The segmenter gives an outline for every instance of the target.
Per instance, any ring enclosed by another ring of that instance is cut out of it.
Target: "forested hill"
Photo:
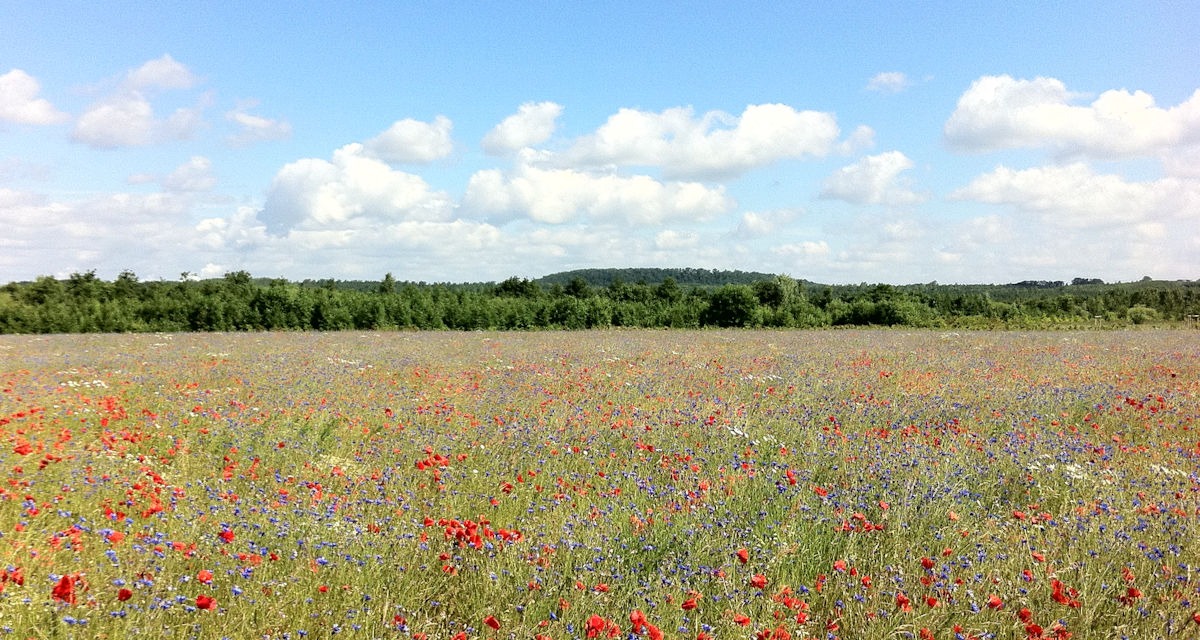
[[[580,269],[556,273],[544,276],[535,280],[541,286],[561,285],[565,286],[577,278],[592,287],[607,287],[616,282],[657,285],[671,278],[678,286],[690,287],[718,287],[731,284],[751,285],[755,282],[772,279],[776,275],[757,272],[750,272],[735,270],[715,270],[692,268],[606,268],[602,269]]]
[[[514,277],[498,283],[432,284],[397,281],[390,273],[378,282],[361,281],[257,279],[242,270],[209,280],[142,281],[128,271],[108,283],[89,271],[61,279],[45,276],[33,281],[0,286],[0,333],[56,333],[166,331],[453,329],[457,330],[568,329],[623,327],[689,328],[712,327],[815,328],[837,326],[893,326],[986,329],[1118,328],[1137,325],[1200,326],[1200,281],[1143,281],[1111,284],[1082,277],[1070,281],[1027,281],[1004,285],[879,284],[825,285],[776,275],[696,269],[614,269],[565,272],[537,280]]]

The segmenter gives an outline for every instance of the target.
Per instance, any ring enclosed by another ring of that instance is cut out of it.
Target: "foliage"
[[[0,286],[0,333],[47,333],[386,329],[582,329],[616,327],[696,328],[701,326],[800,328],[839,326],[894,326],[964,328],[1109,328],[1163,324],[1196,324],[1200,316],[1200,281],[1109,283],[1078,277],[1073,283],[1031,281],[1012,285],[819,285],[785,276],[680,269],[660,270],[579,270],[562,283],[513,277],[499,283],[439,284],[400,282],[390,273],[377,282],[263,280],[241,270],[212,280],[142,281],[127,271],[108,283],[91,272],[71,274],[65,281],[43,276],[34,281]],[[649,276],[650,281],[628,282],[618,274]]]

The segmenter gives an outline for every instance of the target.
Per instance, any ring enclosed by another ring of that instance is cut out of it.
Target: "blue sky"
[[[215,276],[237,269],[268,277],[452,281],[493,281],[588,267],[653,266],[757,270],[830,283],[999,282],[1082,277],[1200,279],[1200,7],[1191,2],[913,3],[357,3],[55,3],[9,3],[0,30],[0,283],[90,270],[107,280],[128,269],[144,279]]]

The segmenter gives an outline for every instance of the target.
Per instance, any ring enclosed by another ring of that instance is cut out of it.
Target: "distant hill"
[[[576,278],[580,278],[589,285],[595,287],[607,287],[615,281],[631,284],[644,283],[650,285],[658,284],[670,278],[682,287],[717,287],[729,284],[749,284],[760,281],[775,279],[775,274],[734,270],[715,270],[696,268],[605,268],[601,269],[581,269],[555,273],[533,280],[541,286],[561,285],[565,286]]]

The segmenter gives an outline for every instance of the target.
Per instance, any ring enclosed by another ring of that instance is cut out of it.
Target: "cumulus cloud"
[[[654,248],[661,250],[673,250],[690,249],[696,247],[699,242],[699,237],[697,233],[674,230],[663,230],[656,234],[654,240]]]
[[[794,220],[801,212],[797,210],[785,209],[765,211],[749,211],[742,214],[734,232],[735,236],[745,238],[762,237],[775,233]]]
[[[187,89],[195,85],[198,81],[195,75],[184,65],[175,60],[169,54],[165,54],[160,58],[146,62],[138,68],[127,73],[125,83],[127,87],[135,89]]]
[[[1173,150],[1169,153],[1165,153],[1161,156],[1164,172],[1168,175],[1183,178],[1200,178],[1200,140],[1194,144]]]
[[[153,271],[187,253],[185,245],[189,236],[186,220],[192,204],[186,196],[166,192],[145,194],[113,193],[75,200],[64,200],[28,192],[6,192],[0,189],[0,227],[5,230],[0,245],[0,273],[27,273],[31,265],[43,265],[41,273],[63,277],[72,272],[104,267],[115,270],[129,268],[137,272]]]
[[[228,249],[239,250],[250,247],[266,245],[270,240],[265,227],[257,218],[257,210],[248,206],[237,207],[233,214],[228,217],[205,218],[195,225],[191,240],[196,248],[214,251],[223,251]]]
[[[1200,223],[1200,183],[1171,177],[1144,182],[1130,182],[1117,175],[1095,173],[1084,163],[1074,163],[1063,166],[1049,166],[1018,170],[1000,167],[989,173],[979,176],[966,186],[952,193],[949,198],[1012,206],[1021,211],[1036,214],[1058,225],[1070,227],[1089,227],[1143,222],[1153,218],[1157,220],[1176,219]]]
[[[1074,104],[1085,96],[1068,90],[1061,80],[1043,77],[1026,80],[1003,75],[980,77],[965,91],[944,127],[945,138],[953,147],[968,151],[987,151],[1010,148],[1047,148],[1064,155],[1080,154],[1098,158],[1121,158],[1160,154],[1177,145],[1200,143],[1200,90],[1177,106],[1166,109],[1156,106],[1154,97],[1142,91],[1106,90],[1088,105]]]
[[[697,118],[691,108],[673,108],[658,113],[622,108],[593,133],[580,139],[562,158],[570,163],[592,166],[658,166],[667,178],[706,178],[729,177],[785,159],[824,156],[835,150],[840,131],[834,116],[828,112],[800,111],[783,104],[749,105],[739,117],[719,111],[710,111]]]
[[[449,156],[453,150],[453,142],[451,136],[453,125],[449,118],[438,115],[431,124],[413,119],[403,119],[395,122],[385,131],[363,145],[365,152],[390,164],[429,163]]]
[[[211,160],[201,156],[193,156],[186,162],[178,167],[165,177],[161,184],[166,190],[174,192],[202,192],[212,190],[216,184],[216,179],[212,172]]]
[[[19,207],[27,207],[36,206],[44,202],[45,197],[29,192],[0,187],[0,210],[11,209]]]
[[[896,71],[890,72],[882,72],[877,74],[870,79],[866,87],[867,90],[882,93],[892,94],[901,92],[910,87],[912,83],[905,73]]]
[[[245,103],[226,113],[226,119],[236,124],[239,129],[237,133],[229,137],[228,141],[235,146],[246,146],[254,143],[289,138],[292,133],[292,126],[286,121],[272,119],[250,113],[249,109],[254,107],[256,103]]]
[[[556,128],[556,121],[562,112],[562,106],[552,102],[526,103],[520,106],[517,113],[508,117],[486,134],[482,141],[482,147],[485,152],[492,155],[502,155],[541,143],[550,138]]]
[[[470,178],[464,198],[464,208],[484,214],[521,215],[542,223],[559,224],[585,217],[593,221],[620,221],[643,224],[657,224],[674,219],[704,220],[728,211],[734,206],[722,187],[710,187],[694,182],[661,182],[645,175],[625,176],[590,173],[572,169],[548,169],[522,165],[510,176],[496,169],[479,171]]]
[[[851,134],[838,144],[837,148],[840,155],[850,155],[873,146],[875,131],[870,127],[866,125],[859,125]]]
[[[190,138],[202,125],[203,100],[195,106],[178,108],[165,118],[158,118],[148,96],[153,91],[189,89],[198,81],[187,67],[165,55],[129,72],[116,91],[91,106],[78,118],[72,136],[73,140],[95,148],[106,149],[140,146]]]
[[[839,199],[856,204],[882,204],[892,206],[908,205],[923,202],[926,197],[913,191],[901,177],[901,173],[913,167],[913,162],[899,150],[865,157],[853,164],[842,168],[827,178],[820,193],[821,198]]]
[[[261,218],[272,232],[282,234],[293,228],[321,230],[368,226],[390,221],[447,219],[451,212],[451,201],[445,193],[433,190],[421,177],[393,169],[385,162],[367,154],[363,144],[353,143],[336,150],[330,160],[307,158],[287,164],[276,174],[270,189]]]
[[[825,240],[819,241],[804,241],[779,245],[775,246],[771,248],[771,253],[781,256],[790,258],[813,259],[823,259],[829,257],[832,252],[829,245]]]
[[[46,99],[37,97],[40,91],[40,85],[36,79],[19,69],[14,69],[0,76],[0,121],[7,121],[22,124],[43,125],[61,122],[68,118],[67,114],[59,111]]]

